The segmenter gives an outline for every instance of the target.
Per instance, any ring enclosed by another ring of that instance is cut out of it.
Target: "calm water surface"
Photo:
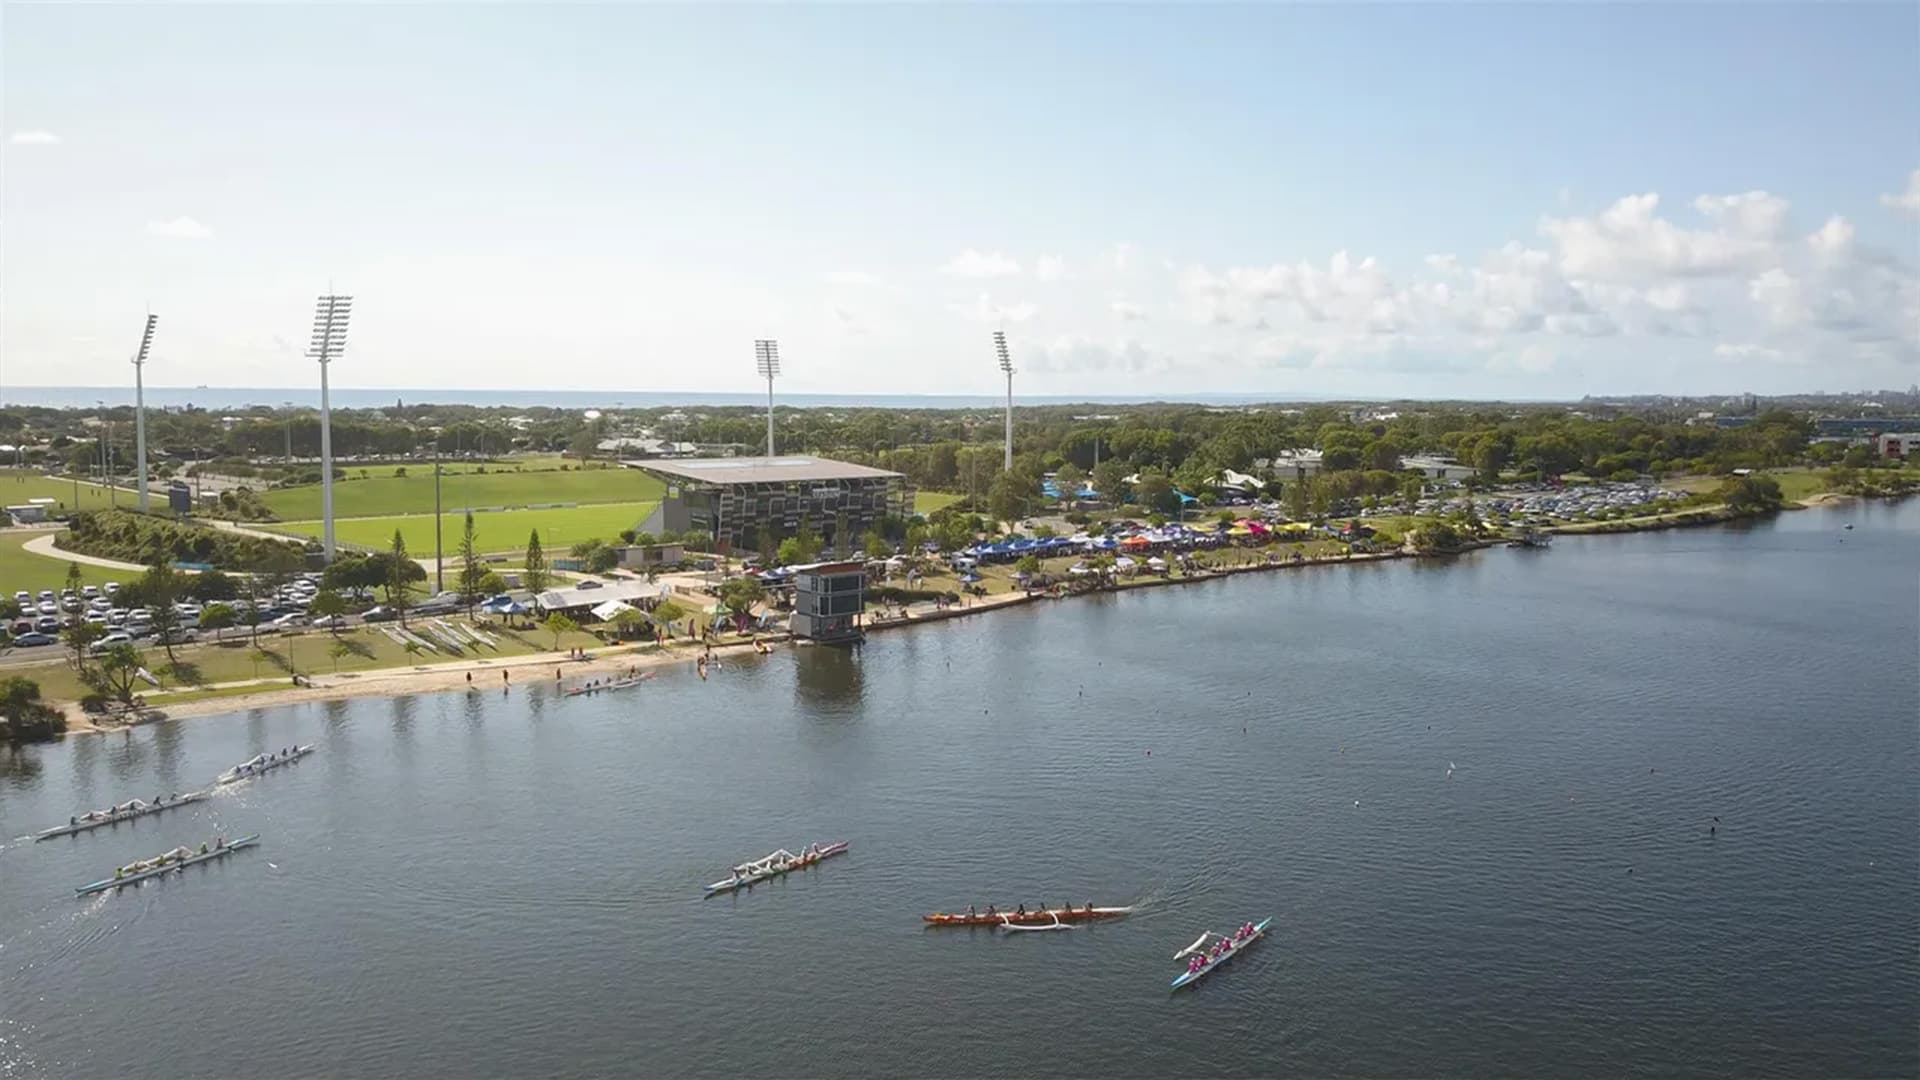
[[[1002,1075],[1913,1075],[1920,1070],[1920,502],[1795,513],[1751,527],[1563,540],[1551,552],[1489,551],[1454,561],[1308,570],[1056,604],[878,636],[857,653],[813,648],[725,666],[706,684],[681,669],[622,696],[559,700],[545,687],[261,710],[67,742],[0,760],[0,1075]],[[318,743],[316,756],[176,813],[39,846],[14,839],[90,806],[201,786],[229,764],[293,741]],[[958,906],[1137,903],[1135,918],[1063,934],[923,930],[919,914]],[[118,895],[75,901],[70,890],[121,863],[218,832],[264,834],[262,848]],[[1273,935],[1193,991],[1170,998],[1171,954],[1201,932],[1271,915]],[[851,855],[735,898],[701,899],[700,885],[775,847],[845,838]]]

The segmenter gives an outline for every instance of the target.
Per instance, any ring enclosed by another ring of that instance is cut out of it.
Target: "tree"
[[[166,563],[157,563],[144,574],[140,582],[142,595],[151,615],[151,625],[162,644],[170,669],[177,663],[173,649],[179,623],[179,614],[176,606],[185,590],[186,585],[181,574]]]
[[[465,515],[463,532],[459,548],[461,567],[457,582],[457,588],[462,602],[471,618],[475,606],[485,594],[482,587],[485,570],[477,552],[475,527],[473,515],[470,509]]]
[[[238,587],[229,575],[216,570],[203,572],[193,577],[189,586],[189,591],[194,599],[203,604],[234,600],[239,594]]]
[[[505,579],[497,572],[492,570],[487,570],[482,574],[479,584],[479,590],[483,596],[494,596],[503,593],[508,589]]]
[[[727,608],[736,612],[746,612],[755,604],[763,600],[765,593],[764,587],[759,579],[743,575],[727,579],[721,583],[717,591],[720,598]]]
[[[1735,511],[1743,512],[1776,509],[1782,505],[1782,496],[1778,483],[1773,477],[1762,475],[1731,476],[1715,491],[1715,497]]]
[[[237,613],[231,605],[223,602],[216,602],[210,604],[203,609],[200,616],[200,628],[214,631],[216,640],[219,640],[220,632],[235,625],[237,621]]]
[[[81,592],[84,583],[83,574],[77,562],[69,561],[66,569],[64,589],[77,595]]]
[[[1178,507],[1178,498],[1168,477],[1157,469],[1143,469],[1138,476],[1138,480],[1134,487],[1134,499],[1144,507],[1162,512],[1172,512]]]
[[[18,619],[22,613],[19,603],[11,598],[0,597],[0,620],[9,620]]]
[[[892,546],[881,536],[876,532],[871,532],[867,534],[864,546],[867,556],[871,559],[884,559],[892,555]]]
[[[1031,576],[1039,573],[1042,567],[1041,561],[1037,556],[1029,554],[1017,561],[1014,568],[1020,573]]]
[[[144,662],[143,657],[130,643],[112,645],[100,658],[97,667],[83,677],[90,687],[130,708],[136,701],[136,689],[140,683]]]
[[[1295,521],[1307,520],[1311,513],[1311,483],[1305,478],[1288,479],[1285,486],[1284,500],[1288,516]]]
[[[42,702],[40,686],[32,680],[17,676],[0,679],[0,737],[9,742],[37,741],[50,739],[64,733],[66,726],[64,713]]]
[[[526,551],[522,579],[524,586],[535,595],[545,591],[550,581],[550,574],[537,529],[531,532]]]
[[[678,621],[687,617],[687,611],[674,601],[668,599],[660,602],[652,611],[652,616],[657,623],[664,627],[669,638],[673,636],[673,627]]]
[[[637,609],[627,608],[615,613],[610,621],[619,637],[628,638],[635,636],[641,632],[648,622],[647,617]]]
[[[558,650],[560,640],[564,635],[579,630],[579,624],[573,619],[561,613],[555,613],[548,616],[542,623],[543,629],[554,635],[554,651]]]
[[[1054,481],[1060,500],[1063,504],[1070,504],[1078,499],[1087,479],[1087,474],[1070,461],[1056,471]]]
[[[1405,474],[1400,482],[1400,497],[1404,508],[1411,513],[1424,493],[1424,481],[1419,475]]]
[[[323,589],[315,595],[309,606],[310,613],[328,621],[330,632],[337,636],[339,629],[337,617],[345,614],[346,608],[345,600],[335,591]]]
[[[388,605],[397,613],[402,627],[406,626],[406,613],[410,604],[411,579],[405,568],[416,565],[408,554],[403,535],[400,529],[396,528],[393,537],[390,555],[392,561],[388,569],[388,577],[385,583]]]
[[[1120,506],[1125,500],[1125,477],[1129,474],[1129,470],[1124,463],[1111,459],[1100,461],[1092,470],[1091,477],[1097,496],[1112,506]]]
[[[777,559],[781,565],[793,565],[809,563],[816,559],[822,547],[821,540],[813,530],[809,522],[803,520],[796,534],[780,543],[777,553]]]
[[[988,500],[989,512],[996,521],[1011,523],[1021,518],[1023,507],[1029,496],[1027,485],[1013,473],[1004,472],[995,478],[989,490]]]
[[[333,661],[333,669],[337,674],[340,660],[354,652],[353,647],[345,641],[335,640],[329,647],[329,655]]]
[[[73,652],[73,664],[76,670],[85,674],[90,647],[107,633],[106,629],[99,624],[82,620],[76,622],[61,631],[62,642]]]

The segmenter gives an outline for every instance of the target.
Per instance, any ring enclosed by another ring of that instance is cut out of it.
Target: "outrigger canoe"
[[[317,749],[311,744],[297,746],[283,754],[259,755],[221,774],[217,779],[218,784],[223,785],[250,778],[300,759]]]
[[[1176,960],[1197,952],[1206,946],[1210,939],[1226,943],[1226,949],[1217,955],[1207,958],[1197,967],[1193,967],[1172,981],[1170,989],[1177,990],[1197,982],[1232,959],[1262,937],[1274,919],[1270,917],[1255,924],[1250,934],[1238,940],[1228,937],[1206,932],[1192,945],[1173,955]]]
[[[602,684],[577,686],[563,690],[563,696],[569,697],[587,695],[607,691],[615,691],[638,686],[654,678],[656,673],[648,672],[634,677],[614,680]]]
[[[848,851],[850,842],[836,842],[813,846],[798,856],[782,848],[761,859],[733,867],[733,876],[705,887],[705,893],[710,896],[737,890],[817,864],[827,858]]]
[[[145,871],[106,879],[76,888],[76,895],[82,897],[124,887],[152,878],[179,871],[196,864],[219,859],[236,851],[256,845],[260,838],[257,833],[201,853],[188,855],[177,860]]]
[[[1024,912],[995,910],[992,914],[981,911],[954,914],[938,913],[923,915],[923,922],[939,926],[974,926],[1051,927],[1059,923],[1072,924],[1121,917],[1131,912],[1132,907],[1089,907],[1033,910]]]
[[[75,818],[69,823],[44,830],[34,836],[36,842],[79,833],[132,820],[207,799],[209,792],[199,791],[174,796],[151,804],[135,800],[125,805],[102,811],[93,811]]]

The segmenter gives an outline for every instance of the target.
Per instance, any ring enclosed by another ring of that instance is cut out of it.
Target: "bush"
[[[176,561],[206,563],[233,569],[253,569],[290,558],[297,564],[303,561],[302,546],[296,542],[281,542],[174,521],[124,510],[98,510],[76,513],[70,517],[70,531],[57,539],[60,547],[69,551],[149,565]]]

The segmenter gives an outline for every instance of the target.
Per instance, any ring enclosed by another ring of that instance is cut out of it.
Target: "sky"
[[[147,378],[152,385],[309,386],[318,376],[305,352],[314,296],[330,290],[355,296],[349,347],[330,372],[336,386],[752,391],[754,339],[780,341],[783,390],[825,393],[995,393],[1003,387],[989,335],[1007,332],[1021,391],[1043,395],[1222,393],[1544,399],[1627,393],[1779,392],[1904,387],[1920,379],[1920,5],[1328,5],[1321,6],[0,5],[0,386],[121,384],[147,310],[161,316]]]

